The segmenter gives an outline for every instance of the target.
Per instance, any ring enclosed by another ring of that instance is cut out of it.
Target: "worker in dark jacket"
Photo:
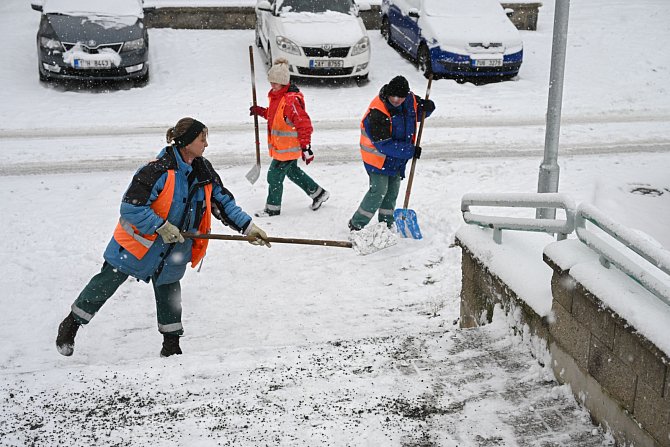
[[[178,338],[183,334],[180,279],[184,276],[188,262],[195,268],[205,256],[208,239],[183,238],[182,232],[210,233],[212,215],[234,230],[250,237],[251,244],[270,246],[266,233],[254,224],[251,218],[237,205],[233,196],[226,188],[208,160],[202,156],[207,145],[207,127],[193,118],[182,118],[166,135],[167,142],[172,144],[164,148],[154,160],[138,170],[123,197],[118,224],[104,254],[104,263],[100,272],[92,278],[71,306],[71,311],[59,326],[56,343],[58,351],[65,356],[73,355],[74,340],[80,325],[87,324],[117,289],[129,276],[152,283],[157,307],[158,330],[164,338],[160,354],[164,357],[182,353]]]
[[[430,116],[436,107],[432,100],[424,100],[410,91],[408,82],[403,76],[396,76],[387,84],[382,87],[377,97],[372,100],[361,121],[360,151],[369,179],[369,189],[348,224],[350,231],[358,231],[368,224],[377,212],[379,222],[384,222],[389,228],[393,228],[394,220],[393,215],[401,181],[405,176],[406,163],[414,157],[421,158],[421,148],[414,145],[418,128],[417,124],[425,110],[426,116]]]

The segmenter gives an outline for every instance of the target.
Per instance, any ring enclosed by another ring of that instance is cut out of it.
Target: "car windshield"
[[[353,5],[351,0],[284,0],[279,2],[279,10],[283,12],[301,12],[322,13],[327,11],[331,11],[349,14]]]
[[[478,17],[497,16],[497,10],[502,8],[499,2],[495,0],[424,0],[424,8],[426,15],[434,17]]]
[[[88,16],[92,15],[99,16],[130,17],[143,18],[143,10],[138,0],[45,0],[42,11],[46,14],[62,14],[78,16]]]

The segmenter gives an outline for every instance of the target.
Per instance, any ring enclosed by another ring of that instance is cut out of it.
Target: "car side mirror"
[[[31,8],[36,11],[41,12],[43,11],[43,1],[41,0],[33,0],[31,3]]]
[[[273,13],[273,11],[269,1],[265,0],[261,0],[263,1],[258,2],[256,8],[257,10],[269,12]]]
[[[408,12],[408,16],[414,18],[418,18],[420,17],[419,10],[415,8],[411,8]]]
[[[510,8],[505,8],[504,10],[507,17],[511,19],[513,14],[514,14],[514,9]]]

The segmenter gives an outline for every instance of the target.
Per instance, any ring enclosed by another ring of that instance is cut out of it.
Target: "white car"
[[[278,58],[288,59],[291,76],[310,78],[353,78],[357,80],[366,80],[369,72],[370,52],[370,43],[365,26],[359,15],[359,10],[370,10],[370,5],[362,2],[356,3],[352,0],[260,0],[256,6],[256,44],[265,54],[269,66]]]

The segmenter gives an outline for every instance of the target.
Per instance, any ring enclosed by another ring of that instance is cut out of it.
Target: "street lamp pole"
[[[554,21],[549,90],[546,123],[544,158],[539,170],[538,193],[553,193],[558,192],[559,176],[560,169],[557,161],[558,155],[564,75],[568,29],[569,9],[570,0],[556,0]],[[536,218],[555,218],[556,210],[548,208],[539,208],[536,212]]]

